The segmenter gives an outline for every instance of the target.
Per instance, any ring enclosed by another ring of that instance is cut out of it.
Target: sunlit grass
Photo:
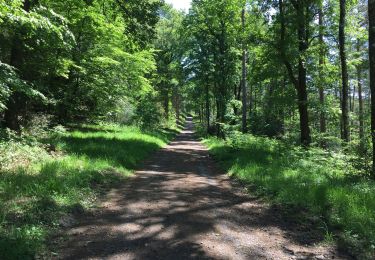
[[[73,131],[53,136],[44,142],[53,144],[55,151],[54,156],[45,153],[42,158],[36,154],[37,161],[28,165],[22,164],[18,167],[14,167],[10,169],[2,169],[0,173],[0,259],[33,259],[36,253],[43,251],[48,235],[59,226],[61,217],[67,214],[74,214],[78,209],[87,210],[94,206],[98,194],[110,185],[122,180],[131,174],[139,162],[164,145],[174,136],[177,130],[164,130],[152,133],[145,133],[134,127],[121,127],[113,125],[105,125],[101,126],[91,126],[77,127]]]
[[[362,258],[374,258],[375,240],[375,183],[362,177],[355,177],[355,172],[351,172],[350,166],[343,155],[326,152],[322,150],[313,148],[308,150],[287,145],[275,140],[247,135],[225,141],[214,138],[206,139],[205,142],[214,156],[232,176],[251,186],[253,190],[261,195],[268,197],[274,203],[297,206],[304,209],[308,209],[310,213],[320,217],[323,227],[327,225],[329,229],[335,231],[343,245],[353,253]]]

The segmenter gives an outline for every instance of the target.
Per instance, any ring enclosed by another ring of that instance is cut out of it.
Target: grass
[[[325,231],[328,239],[332,239],[331,234],[335,234],[341,246],[360,259],[375,259],[375,182],[356,175],[345,155],[326,152],[320,149],[313,148],[309,150],[291,146],[275,140],[249,135],[240,135],[224,141],[214,138],[205,139],[206,144],[215,158],[228,171],[230,175],[248,185],[255,192],[266,197],[272,202],[286,207],[291,206],[303,209],[320,218],[322,227]]]
[[[145,133],[134,127],[123,127],[112,125],[110,126],[83,126],[69,132],[56,134],[52,137],[43,140],[44,144],[39,146],[13,142],[3,142],[0,146],[0,155],[11,159],[3,162],[0,173],[0,259],[31,259],[45,251],[47,238],[59,229],[64,223],[64,217],[84,212],[94,206],[97,197],[103,189],[130,175],[139,162],[164,145],[176,134],[177,130],[166,130]]]

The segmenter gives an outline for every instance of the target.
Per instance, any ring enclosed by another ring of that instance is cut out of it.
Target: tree
[[[5,122],[5,126],[12,130],[20,132],[20,126],[19,117],[25,102],[25,98],[22,92],[15,91],[10,97],[8,101],[6,106],[7,108],[5,112],[4,118]],[[11,49],[10,58],[9,64],[16,68],[20,68],[24,61],[24,55],[22,47],[23,47],[22,36],[14,35]],[[25,0],[23,3],[23,9],[26,13],[30,11],[31,4],[30,0]]]
[[[358,114],[359,122],[359,136],[360,142],[359,149],[362,154],[365,150],[365,139],[364,118],[364,110],[363,97],[362,72],[362,64],[358,64],[356,67],[357,77],[357,84],[358,90],[357,88],[358,94],[358,110],[359,116]],[[357,43],[357,51],[359,54],[360,50],[360,41],[358,38]]]
[[[226,123],[226,117],[229,107],[228,105],[234,92],[234,88],[238,85],[237,63],[238,59],[236,46],[238,42],[237,36],[241,27],[241,22],[240,15],[242,8],[240,1],[225,1],[221,0],[211,1],[204,0],[202,1],[193,1],[192,7],[186,21],[189,25],[194,50],[190,52],[191,56],[189,60],[190,68],[196,73],[195,78],[201,80],[205,77],[206,81],[209,77],[212,81],[212,93],[215,100],[216,108],[216,134],[223,137],[222,125]],[[203,63],[210,64],[209,70],[201,67]],[[198,58],[196,55],[203,52],[209,54]],[[206,72],[202,71],[203,68]]]
[[[176,114],[177,120],[180,119],[180,111],[182,107],[181,94],[181,90],[184,84],[182,62],[182,53],[181,49],[183,45],[180,34],[183,18],[183,13],[175,10],[169,5],[165,5],[161,10],[161,18],[156,28],[158,37],[154,40],[153,44],[156,51],[157,68],[158,76],[156,80],[156,86],[163,104],[165,116],[167,120],[170,118],[170,106],[171,100]]]
[[[4,125],[9,128],[19,132],[21,120],[25,120],[28,115],[29,107],[35,105],[45,105],[48,101],[46,93],[46,87],[51,78],[64,74],[66,71],[66,64],[69,64],[69,60],[68,53],[74,41],[74,39],[64,19],[52,11],[38,5],[38,1],[14,1],[16,2],[6,3],[5,10],[1,10],[0,17],[1,26],[6,33],[1,35],[1,39],[0,58],[13,68],[13,75],[22,80],[23,84],[7,84],[10,88],[11,94],[6,102],[6,109],[4,113]]]
[[[324,26],[323,22],[324,16],[323,6],[323,2],[322,0],[320,4],[319,2],[319,10],[318,8],[319,16],[319,69],[319,100],[321,108],[320,109],[320,118],[319,122],[320,128],[320,132],[321,134],[325,134],[327,130],[326,121],[325,101],[324,86],[324,81],[323,68],[325,61],[325,54],[324,33]],[[324,142],[322,146],[325,146]]]
[[[0,92],[0,110],[4,112],[0,115],[4,126],[19,131],[37,111],[53,115],[55,120],[63,124],[70,121],[89,120],[108,117],[113,118],[126,99],[128,106],[135,106],[138,100],[142,100],[142,96],[154,91],[151,79],[156,68],[154,53],[149,45],[155,34],[155,25],[159,19],[159,9],[161,2],[152,0],[132,1],[76,0],[67,2],[62,0],[6,0],[0,6],[0,25],[2,29],[0,36],[0,65],[2,69],[0,76],[0,84],[3,88]]]
[[[122,14],[125,24],[125,31],[126,35],[130,36],[133,41],[143,48],[155,37],[155,27],[159,20],[158,12],[163,3],[162,1],[158,0],[115,0],[115,1],[122,12]]]
[[[245,133],[247,132],[247,48],[245,42],[243,42],[242,45],[242,53],[242,80],[241,78],[242,86],[242,132]],[[246,4],[242,11],[242,16],[241,18],[242,22],[243,34],[245,34],[246,30],[245,31],[245,26]]]
[[[350,140],[349,119],[349,108],[348,104],[349,96],[348,71],[347,65],[346,44],[345,46],[346,39],[345,35],[346,17],[346,0],[340,0],[340,11],[339,34],[339,47],[340,51],[341,69],[342,91],[341,105],[342,113],[342,138],[347,144]]]
[[[292,5],[296,12],[297,26],[298,52],[298,72],[296,77],[293,67],[286,54],[286,44],[285,40],[286,34],[286,27],[284,2],[283,0],[279,0],[279,8],[281,29],[280,34],[280,51],[282,60],[287,70],[289,77],[297,92],[298,100],[298,105],[300,120],[300,126],[301,144],[308,147],[311,142],[311,139],[309,123],[308,102],[306,71],[306,52],[309,47],[309,41],[308,26],[310,17],[309,10],[309,4],[305,1],[292,1]]]
[[[371,134],[373,146],[373,176],[375,176],[375,0],[369,0],[368,3],[369,30],[369,49],[370,71],[370,79],[371,99]]]

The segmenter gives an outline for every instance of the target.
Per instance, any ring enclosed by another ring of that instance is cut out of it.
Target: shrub
[[[139,102],[136,108],[136,118],[139,124],[142,129],[148,129],[146,130],[157,128],[160,124],[162,120],[162,107],[156,101],[156,97],[152,94],[148,94],[144,96],[143,96]]]
[[[369,258],[373,260],[375,245],[375,182],[365,179],[351,162],[352,158],[344,154],[315,148],[306,149],[288,144],[284,142],[262,137],[238,134],[233,136],[225,141],[215,138],[209,138],[205,142],[209,147],[211,152],[229,172],[229,174],[254,188],[258,193],[266,196],[275,203],[280,203],[286,205],[293,205],[305,209],[309,209],[311,213],[321,217],[322,223],[326,222],[331,230],[339,230],[338,235],[352,253],[363,259]]]

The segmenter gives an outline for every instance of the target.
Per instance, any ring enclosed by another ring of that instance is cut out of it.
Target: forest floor
[[[187,127],[175,140],[144,163],[133,177],[120,183],[104,197],[99,208],[89,214],[80,215],[74,225],[65,229],[61,234],[57,234],[54,243],[56,250],[55,258],[60,259],[235,259],[348,259],[348,257],[339,253],[334,245],[325,243],[323,234],[307,222],[297,221],[289,211],[287,218],[283,209],[271,205],[259,198],[249,194],[240,184],[230,179],[223,171],[218,168],[210,157],[208,151],[194,135],[192,121],[188,118]]]

